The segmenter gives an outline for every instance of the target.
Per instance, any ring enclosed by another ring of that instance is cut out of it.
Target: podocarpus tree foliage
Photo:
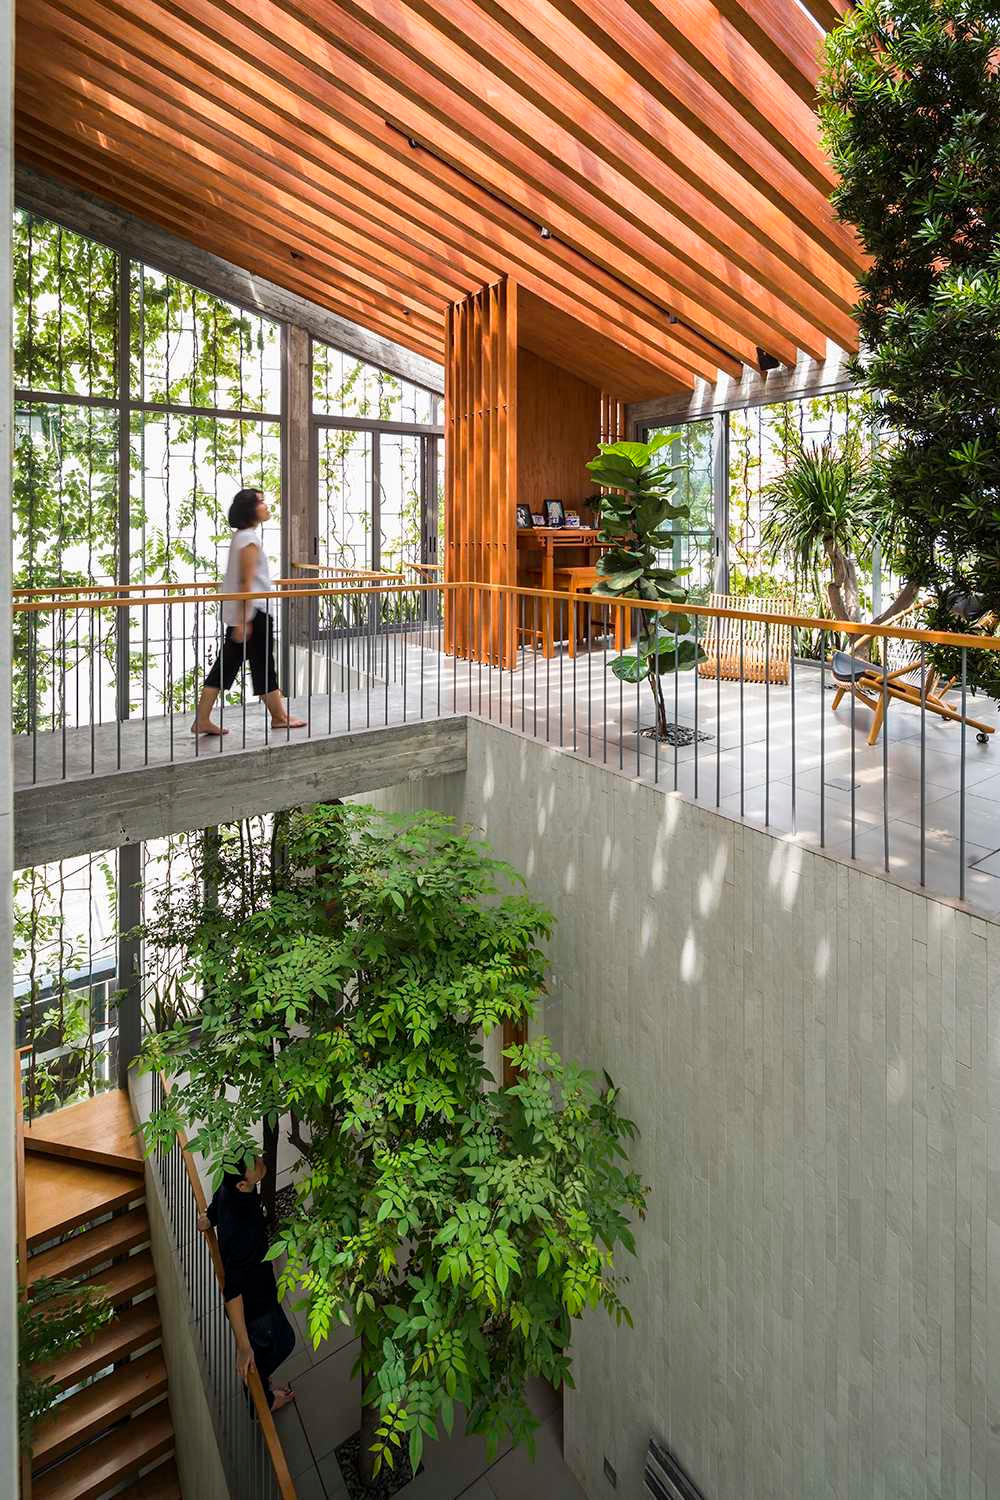
[[[997,142],[1000,137],[1000,12],[993,0],[862,0],[827,40],[827,70],[821,88],[821,112],[828,147],[841,180],[832,197],[840,217],[855,226],[872,262],[860,279],[859,325],[867,357],[859,368],[879,419],[894,436],[879,459],[878,486],[894,527],[903,575],[934,594],[928,624],[939,629],[969,629],[969,620],[986,617],[979,629],[997,629],[991,612],[1000,610],[1000,173],[997,169]],[[996,676],[992,653],[970,652],[968,681],[986,684]]]
[[[318,1343],[337,1321],[352,1321],[360,1337],[363,1454],[371,1472],[406,1448],[416,1465],[425,1439],[450,1429],[459,1402],[469,1431],[530,1443],[534,1423],[523,1392],[530,1374],[568,1382],[571,1320],[596,1304],[627,1320],[614,1253],[634,1247],[627,1214],[643,1212],[645,1191],[624,1157],[635,1128],[619,1114],[617,1090],[560,1059],[545,1038],[507,1049],[517,1081],[498,1089],[483,1062],[482,1039],[504,1023],[529,1021],[544,990],[546,962],[540,946],[553,919],[521,889],[519,878],[481,843],[435,813],[393,818],[354,806],[312,808],[292,816],[267,907],[236,924],[208,911],[212,940],[192,943],[193,966],[207,981],[199,1026],[182,1025],[149,1040],[145,1061],[180,1077],[167,1106],[149,1125],[150,1140],[167,1139],[183,1125],[216,1172],[255,1151],[255,1125],[263,1112],[294,1115],[302,1157],[296,1177],[297,1208],[281,1229],[274,1254],[286,1254],[280,1285],[305,1295],[310,1333]]]
[[[93,1338],[114,1316],[114,1308],[101,1289],[62,1278],[44,1278],[33,1285],[30,1299],[18,1303],[18,1413],[19,1435],[22,1446],[30,1451],[35,1428],[56,1403],[61,1390],[52,1379],[38,1372],[39,1368]]]
[[[591,592],[653,603],[686,603],[689,593],[678,581],[690,571],[665,565],[664,557],[676,540],[669,523],[688,517],[689,507],[675,501],[676,487],[671,475],[680,467],[661,463],[655,455],[672,440],[668,433],[660,433],[648,443],[623,441],[599,445],[598,456],[587,464],[592,480],[607,490],[593,501],[599,512],[600,540],[611,544],[597,563],[598,580]],[[656,709],[655,737],[666,739],[668,727],[661,677],[694,667],[704,654],[689,634],[693,626],[686,615],[650,610],[637,611],[638,625],[635,649],[613,660],[610,670],[624,683],[648,682]]]

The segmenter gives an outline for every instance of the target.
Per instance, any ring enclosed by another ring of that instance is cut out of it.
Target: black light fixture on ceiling
[[[782,362],[759,346],[757,346],[758,367],[761,373],[765,374],[770,371],[782,367]]]
[[[539,233],[542,239],[549,239],[552,237],[550,229],[544,225],[539,225]]]

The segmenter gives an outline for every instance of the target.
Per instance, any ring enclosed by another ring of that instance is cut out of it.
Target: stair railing
[[[236,1346],[223,1301],[224,1269],[214,1229],[202,1232],[197,1221],[208,1209],[198,1167],[182,1132],[170,1147],[158,1147],[152,1156],[165,1202],[202,1347],[209,1399],[215,1404],[224,1466],[231,1494],[242,1500],[297,1500],[297,1494],[258,1372],[252,1367],[245,1387],[238,1373]],[[161,1074],[153,1074],[152,1109],[160,1109],[170,1091],[169,1081]]]

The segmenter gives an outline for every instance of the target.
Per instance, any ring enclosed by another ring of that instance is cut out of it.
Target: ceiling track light
[[[539,225],[539,233],[542,239],[550,239],[552,236],[551,230],[545,225]]]

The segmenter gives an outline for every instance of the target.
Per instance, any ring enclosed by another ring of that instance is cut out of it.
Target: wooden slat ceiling
[[[425,355],[442,360],[446,305],[506,273],[538,297],[620,347],[664,394],[757,363],[759,349],[788,365],[801,353],[823,359],[829,338],[845,350],[857,347],[851,309],[862,252],[828,206],[833,176],[819,145],[812,103],[822,26],[833,24],[842,0],[497,0],[38,0],[18,0],[15,144],[18,160],[96,194]]]

